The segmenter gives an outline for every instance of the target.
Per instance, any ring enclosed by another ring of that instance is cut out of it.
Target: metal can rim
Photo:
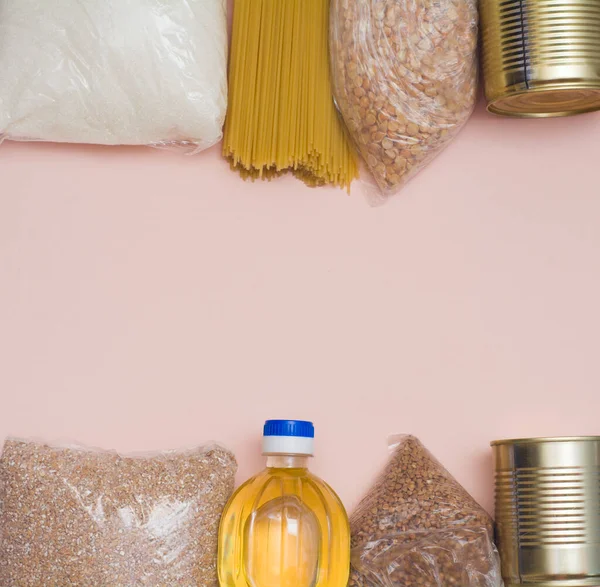
[[[504,88],[504,91],[493,97],[488,97],[487,110],[493,114],[506,117],[519,118],[552,118],[579,115],[598,111],[600,108],[600,83],[594,82],[579,82],[559,83],[553,81],[544,83],[540,81],[530,88],[526,88],[521,84]],[[523,96],[531,96],[556,91],[571,91],[573,90],[582,90],[591,92],[599,95],[599,101],[590,106],[576,108],[552,112],[542,112],[531,110],[516,111],[506,110],[497,106],[498,103],[509,98],[513,98]]]
[[[493,102],[487,106],[487,111],[491,114],[504,117],[519,119],[538,119],[561,118],[587,114],[597,112],[600,108],[568,110],[552,113],[541,113],[519,112],[511,112],[495,108]]]
[[[504,439],[492,441],[489,445],[493,446],[519,444],[536,444],[548,442],[596,442],[600,441],[600,436],[566,436],[562,437],[558,436],[559,437],[536,437],[526,438]]]

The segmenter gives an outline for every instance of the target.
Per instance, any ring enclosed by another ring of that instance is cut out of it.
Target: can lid
[[[314,449],[314,426],[312,422],[296,420],[267,420],[264,426],[263,435],[263,454],[270,455],[305,455],[309,456],[313,455]]]
[[[600,441],[600,436],[566,436],[564,437],[538,437],[526,438],[504,439],[492,441],[491,446],[509,445],[518,444],[534,444],[554,442],[589,442],[591,441],[596,442]]]

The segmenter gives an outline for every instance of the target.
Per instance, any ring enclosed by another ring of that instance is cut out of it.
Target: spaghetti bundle
[[[357,164],[355,155],[333,103],[328,53],[329,0],[235,0],[229,80],[229,106],[225,128],[223,151],[232,168],[239,171],[243,177],[268,179],[289,170],[310,186],[332,184],[347,188],[357,175]]]

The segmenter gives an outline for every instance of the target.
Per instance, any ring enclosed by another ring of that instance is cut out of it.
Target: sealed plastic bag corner
[[[227,101],[226,64],[227,40],[225,0],[21,0],[0,0],[0,139],[110,145],[145,145],[183,149],[195,153],[213,145],[221,139]]]
[[[498,552],[493,542],[492,519],[416,438],[411,436],[399,436],[390,443],[391,457],[382,475],[351,517],[352,547],[352,570],[349,587],[502,587]]]
[[[73,586],[85,587],[98,586],[124,587],[143,586],[217,587],[216,558],[219,520],[226,502],[232,493],[237,465],[232,454],[219,446],[209,445],[185,451],[143,456],[124,456],[112,451],[92,450],[80,447],[11,439],[5,443],[0,462],[0,585],[8,587]]]
[[[469,118],[475,105],[477,90],[477,0],[336,0],[332,0],[330,30],[331,65],[335,100],[349,131],[376,183],[382,198],[394,195],[453,139]]]

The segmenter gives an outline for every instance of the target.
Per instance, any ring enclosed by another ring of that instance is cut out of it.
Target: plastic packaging
[[[392,455],[381,477],[351,517],[352,543],[352,570],[349,587],[501,587],[500,562],[493,540],[492,520],[489,516],[417,439],[411,436],[401,436],[394,439],[390,447]]]
[[[0,585],[7,587],[73,586],[82,587],[102,586],[119,587],[150,586],[217,587],[216,555],[219,520],[224,506],[233,489],[236,464],[232,454],[218,446],[208,446],[183,452],[172,452],[146,457],[125,457],[113,452],[54,446],[11,439],[6,441],[0,463]]]
[[[221,139],[227,101],[226,63],[227,41],[225,0],[46,0],[0,0],[0,139],[33,140],[111,145],[149,145],[163,147],[183,147],[192,152],[207,148]]]
[[[244,484],[234,495],[224,511],[219,534],[219,578],[221,587],[347,587],[350,562],[350,536],[348,518],[341,501],[329,486],[308,471],[308,460],[313,451],[314,428],[311,422],[272,420],[265,423],[263,452],[267,457],[267,468]]]
[[[393,195],[411,178],[426,165],[452,140],[468,119],[475,105],[477,85],[477,0],[333,0],[330,31],[330,43],[334,92],[337,104],[352,136],[383,196]]]

